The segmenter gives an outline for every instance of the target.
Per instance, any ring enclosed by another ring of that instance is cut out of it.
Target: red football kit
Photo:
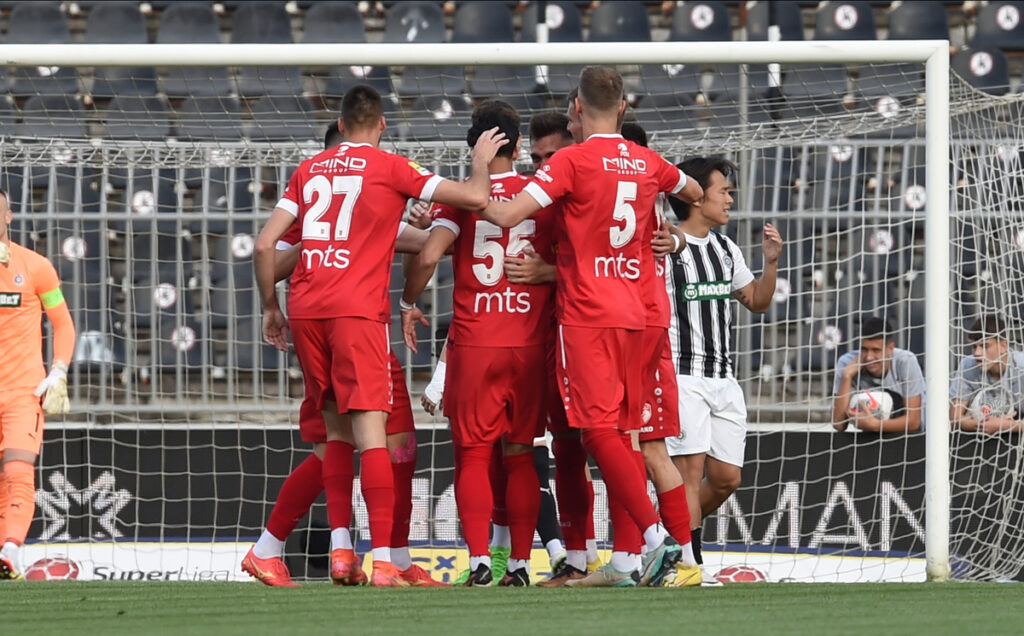
[[[430,200],[441,178],[406,158],[366,145],[345,142],[302,162],[289,181],[288,189],[276,206],[295,215],[301,229],[299,261],[291,278],[288,306],[292,335],[311,407],[321,410],[325,395],[333,394],[341,414],[353,410],[392,410],[392,383],[389,368],[390,274],[401,213],[408,198]]]
[[[453,294],[453,318],[449,329],[444,412],[452,421],[453,441],[460,446],[492,444],[503,436],[509,441],[530,445],[543,428],[546,385],[544,381],[545,343],[550,341],[553,324],[554,286],[513,284],[505,277],[503,261],[506,256],[518,256],[528,247],[546,259],[551,257],[554,238],[554,217],[551,210],[543,210],[513,228],[503,229],[468,212],[441,205],[434,217],[434,227],[444,227],[456,235],[452,258],[455,282]],[[523,189],[529,179],[513,172],[491,175],[491,200],[510,200]]]

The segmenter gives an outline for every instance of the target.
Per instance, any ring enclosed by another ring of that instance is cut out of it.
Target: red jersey
[[[397,230],[408,198],[430,200],[441,178],[406,158],[363,144],[345,142],[302,162],[291,178],[287,190],[276,206],[295,215],[301,228],[301,249],[298,263],[291,277],[288,305],[290,318],[311,319],[342,317],[360,317],[383,322],[390,322],[389,284]]]
[[[643,296],[645,303],[647,327],[669,328],[671,321],[671,313],[670,302],[666,289],[665,277],[667,270],[664,257],[656,259],[650,245],[650,239],[654,232],[659,229],[662,221],[665,217],[664,210],[668,205],[664,194],[659,194],[656,198],[655,206],[648,240],[641,243],[645,253],[647,262],[653,262],[653,267],[644,267],[641,276],[643,283]]]
[[[554,285],[527,285],[510,283],[505,276],[503,262],[505,256],[516,256],[529,247],[549,262],[553,252],[555,222],[552,210],[544,209],[512,228],[503,229],[471,213],[440,205],[434,215],[434,225],[446,228],[456,234],[452,257],[454,278],[453,317],[448,336],[453,344],[489,347],[517,347],[544,343],[552,338],[554,293]],[[524,188],[530,179],[514,172],[491,175],[491,200],[509,201]]]
[[[288,249],[301,242],[301,225],[295,222],[277,242],[276,247],[277,251],[283,251]],[[396,240],[402,233],[408,225],[406,221],[400,221],[396,236]]]
[[[543,207],[560,201],[557,217],[559,242],[556,263],[558,271],[557,309],[559,324],[585,327],[643,329],[647,324],[641,277],[644,268],[651,268],[650,236],[644,229],[651,227],[655,198],[659,192],[678,192],[686,185],[686,175],[655,152],[626,140],[617,134],[591,135],[584,143],[560,149],[524,188]],[[643,243],[647,243],[646,260]]]

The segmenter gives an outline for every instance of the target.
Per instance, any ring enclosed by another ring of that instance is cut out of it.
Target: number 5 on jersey
[[[303,199],[308,208],[303,221],[302,240],[331,240],[331,222],[321,220],[330,209],[336,195],[340,195],[342,200],[333,235],[334,241],[346,241],[349,236],[354,206],[360,194],[363,180],[362,176],[334,176],[329,180],[325,175],[317,175],[310,179],[303,188]]]
[[[508,245],[504,248],[499,242],[503,234],[503,229],[487,221],[476,220],[473,248],[473,256],[482,261],[489,260],[489,262],[480,262],[473,264],[472,271],[481,285],[494,286],[501,280],[504,270],[504,256],[517,256],[526,248],[533,249],[532,244],[527,240],[536,234],[536,220],[528,219],[509,229]]]

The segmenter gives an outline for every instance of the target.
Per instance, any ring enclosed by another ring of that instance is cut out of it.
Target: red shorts
[[[491,445],[503,438],[509,442],[532,445],[534,438],[542,434],[546,386],[542,370],[545,363],[545,344],[519,347],[486,347],[460,346],[448,341],[444,404],[444,413],[451,421],[453,443],[459,446]]]
[[[545,399],[545,407],[547,419],[547,428],[552,434],[567,433],[573,430],[569,425],[566,413],[566,408],[563,403],[558,379],[556,355],[556,342],[545,343],[546,354],[545,369],[544,373],[547,378],[547,389]]]
[[[395,354],[391,351],[389,364],[393,383],[394,399],[392,410],[386,422],[386,433],[390,435],[415,431],[414,418],[410,398],[401,364]],[[309,443],[321,443],[326,442],[326,429],[324,420],[320,410],[316,409],[308,398],[304,398],[301,404],[299,418],[300,432],[302,440]],[[333,395],[327,394],[327,400],[333,399]]]
[[[305,386],[305,398],[311,401],[311,408],[322,410],[325,401],[333,399],[337,404],[339,413],[343,414],[353,410],[391,412],[393,402],[393,391],[389,360],[390,348],[387,324],[354,316],[324,319],[291,319],[290,324],[294,346],[303,374]]]
[[[678,405],[678,389],[671,349],[666,328],[648,328],[647,332],[657,331],[649,334],[652,339],[659,335],[664,344],[657,353],[656,364],[648,365],[644,392],[645,398],[642,413],[643,426],[640,430],[640,442],[678,436],[680,432],[680,425]]]
[[[0,451],[11,450],[28,451],[38,455],[40,451],[43,436],[44,418],[39,397],[34,396],[31,389],[18,389],[5,391],[0,390]]]
[[[641,427],[641,413],[643,382],[643,368],[641,355],[643,331],[618,328],[594,328],[570,326],[559,326],[556,356],[561,395],[570,426],[579,429],[602,428],[617,428],[622,431],[637,430]]]

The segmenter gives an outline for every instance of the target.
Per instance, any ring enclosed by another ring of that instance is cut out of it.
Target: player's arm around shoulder
[[[783,243],[781,236],[776,228],[771,223],[766,223],[763,229],[763,251],[764,265],[761,277],[753,281],[733,294],[741,304],[753,313],[764,313],[770,307],[775,290],[777,278],[778,261],[781,255]]]

